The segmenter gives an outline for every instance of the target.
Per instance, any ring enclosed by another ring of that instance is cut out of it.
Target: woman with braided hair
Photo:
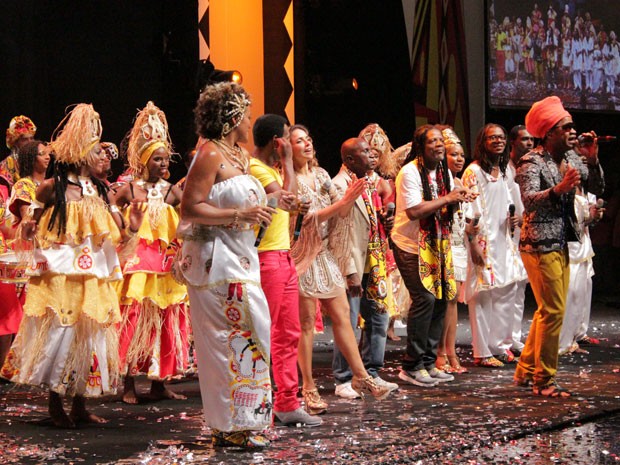
[[[103,169],[104,161],[99,143],[102,129],[99,116],[90,104],[78,104],[66,118],[66,124],[50,144],[56,158],[53,177],[41,183],[37,190],[33,218],[22,227],[24,239],[36,239],[35,259],[45,264],[41,276],[31,276],[21,327],[0,374],[13,382],[49,387],[49,411],[53,424],[59,427],[71,428],[82,422],[104,423],[104,419],[86,411],[85,398],[115,394],[119,375],[117,323],[121,320],[118,298],[110,282],[123,278],[115,245],[136,233],[144,213],[137,207],[126,229],[120,230],[109,208],[106,186],[97,177]],[[74,397],[69,416],[65,412],[61,395]]]
[[[139,374],[145,374],[152,380],[150,396],[157,399],[185,399],[185,396],[173,392],[164,385],[165,380],[181,377],[187,372],[189,343],[188,338],[187,291],[185,286],[176,282],[170,272],[173,258],[179,247],[176,234],[179,217],[175,209],[181,202],[181,190],[166,181],[172,148],[165,113],[149,101],[145,108],[139,112],[127,140],[126,157],[134,177],[132,181],[121,186],[114,196],[115,206],[124,212],[124,217],[128,218],[133,207],[131,202],[135,199],[147,205],[146,217],[137,234],[139,242],[135,251],[123,267],[124,280],[119,290],[123,321],[120,327],[120,353],[121,369],[126,372],[123,401],[132,404],[139,403],[133,378]]]

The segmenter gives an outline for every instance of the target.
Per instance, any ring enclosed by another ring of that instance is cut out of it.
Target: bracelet
[[[137,231],[133,231],[128,225],[125,231],[128,237],[132,237],[134,236],[139,232]]]
[[[475,236],[471,235],[468,234],[467,237],[469,242],[471,243],[473,241]]]
[[[239,209],[235,207],[234,212],[233,219],[231,223],[229,223],[229,226],[234,229],[238,229],[239,225]]]
[[[113,213],[120,213],[120,211],[117,205],[111,205],[110,208],[110,212]]]

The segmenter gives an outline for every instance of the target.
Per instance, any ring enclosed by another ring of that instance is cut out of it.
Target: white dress
[[[263,430],[272,423],[272,397],[269,371],[270,351],[270,316],[267,302],[261,288],[260,273],[254,230],[250,225],[243,224],[237,229],[221,226],[206,226],[184,223],[178,228],[184,240],[181,254],[176,265],[187,283],[190,300],[190,310],[200,376],[200,386],[206,425],[221,431]],[[219,208],[245,208],[265,203],[265,193],[259,182],[250,175],[240,175],[214,184],[206,202]]]
[[[473,215],[480,214],[480,232],[476,239],[485,251],[485,266],[475,266],[470,259],[464,294],[469,307],[474,353],[474,357],[488,357],[492,355],[500,355],[512,346],[512,336],[514,320],[517,283],[525,279],[526,275],[518,250],[511,238],[508,217],[509,205],[514,204],[506,178],[502,176],[495,178],[483,171],[477,163],[471,163],[465,171],[462,178],[464,186],[481,194],[471,204]]]

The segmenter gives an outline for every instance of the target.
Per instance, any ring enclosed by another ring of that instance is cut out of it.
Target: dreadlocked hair
[[[64,233],[66,230],[66,197],[65,197],[67,186],[74,183],[68,179],[68,175],[76,170],[76,165],[58,162],[54,164],[53,176],[54,182],[54,203],[52,212],[48,226],[48,231],[52,231],[55,224],[58,220],[58,224],[57,226],[59,235]]]
[[[428,133],[432,130],[437,130],[441,135],[441,130],[435,125],[426,124],[419,127],[415,130],[412,141],[411,151],[407,157],[403,166],[417,158],[418,162],[417,166],[420,174],[423,192],[423,200],[428,201],[433,200],[432,192],[429,182],[429,170],[425,167],[424,160],[424,151]],[[452,189],[448,164],[440,161],[436,170],[441,172],[441,179],[437,175],[438,192],[442,192],[443,184],[445,184],[445,192],[450,192]],[[452,221],[454,212],[454,205],[449,203],[446,207],[446,215],[450,222]]]
[[[69,184],[77,186],[81,188],[81,183],[69,180],[69,173],[75,173],[80,170],[76,165],[59,162],[54,164],[53,176],[54,182],[54,203],[52,212],[48,226],[48,231],[52,231],[56,222],[58,222],[57,229],[59,235],[66,233],[66,191]],[[98,195],[104,199],[107,205],[109,205],[108,193],[109,189],[107,185],[102,181],[93,176],[89,176],[91,181],[97,189]]]
[[[490,174],[493,167],[493,161],[490,159],[485,147],[487,129],[498,128],[502,131],[504,136],[506,137],[507,133],[504,127],[495,123],[488,123],[478,133],[475,144],[473,156],[473,160],[477,161],[482,169],[486,172]],[[505,177],[506,173],[506,169],[509,159],[508,144],[505,144],[504,151],[500,155],[498,164],[501,174]]]

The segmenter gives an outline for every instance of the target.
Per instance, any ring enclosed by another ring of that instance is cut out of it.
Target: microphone
[[[386,218],[388,218],[394,216],[395,209],[395,205],[393,202],[389,202],[387,205]]]
[[[324,192],[329,192],[329,189],[330,191],[332,183],[330,178],[326,179],[324,183],[322,184],[321,189]]]
[[[256,247],[258,247],[268,227],[263,224],[261,224],[254,245]],[[268,201],[268,206],[272,208],[276,208],[278,204],[278,199],[274,197],[270,197]]]
[[[477,226],[481,217],[481,213],[477,212],[476,212],[474,216],[473,220],[468,218],[467,221],[468,223],[472,223],[474,227]]]
[[[509,206],[509,215],[511,219],[515,214],[515,212],[516,208],[515,205],[511,203]],[[511,220],[509,220],[510,222],[511,237],[514,237],[514,231],[515,229],[513,224]]]
[[[583,134],[578,137],[578,141],[580,145],[589,144],[593,143],[595,140],[599,143],[606,143],[616,141],[617,137],[615,136],[607,135],[594,137],[594,138],[587,134]]]
[[[297,216],[293,235],[293,239],[294,241],[298,239],[300,235],[303,222],[304,215],[300,213]],[[306,203],[306,197],[304,196],[303,195],[300,199],[300,202]]]
[[[600,198],[598,198],[596,204],[596,208],[600,209],[605,207],[607,202],[604,199]]]

